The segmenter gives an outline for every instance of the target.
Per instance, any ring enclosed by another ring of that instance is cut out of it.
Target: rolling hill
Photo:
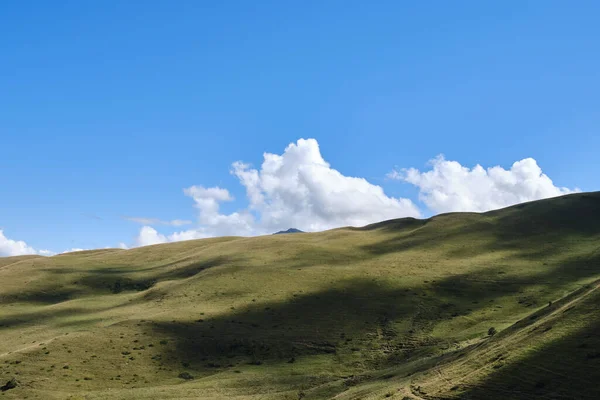
[[[576,194],[523,204],[487,213],[450,213],[423,220],[408,218],[381,222],[360,228],[343,228],[317,233],[252,237],[224,237],[150,246],[128,250],[114,249],[75,252],[51,257],[12,257],[0,259],[0,387],[14,377],[18,386],[0,392],[5,399],[384,399],[600,399],[600,261],[600,192]]]

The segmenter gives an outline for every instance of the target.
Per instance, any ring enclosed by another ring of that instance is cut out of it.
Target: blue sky
[[[593,1],[414,2],[384,1],[269,1],[251,2],[149,1],[116,2],[46,1],[3,2],[0,6],[0,177],[0,252],[24,240],[27,249],[61,251],[69,249],[144,244],[177,239],[173,232],[187,232],[183,238],[230,234],[261,234],[292,223],[303,223],[308,231],[407,215],[426,216],[445,211],[483,210],[577,190],[598,190],[600,134],[600,24],[600,3]],[[287,173],[261,169],[265,152],[282,156]],[[242,172],[255,169],[259,182],[240,184]],[[161,224],[155,220],[190,220],[184,227]],[[232,174],[232,163],[239,160],[253,165]],[[262,192],[262,200],[248,198],[246,190]],[[140,230],[145,224],[151,240],[140,240]],[[364,177],[371,185],[367,186],[346,177]],[[427,164],[441,153],[446,159]],[[484,171],[472,171],[478,163]],[[228,193],[207,190],[216,187]]]

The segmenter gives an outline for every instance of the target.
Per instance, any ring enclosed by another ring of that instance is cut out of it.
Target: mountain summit
[[[294,228],[290,228],[290,229],[283,231],[279,231],[273,234],[281,234],[298,233],[304,233],[304,232],[298,229]]]

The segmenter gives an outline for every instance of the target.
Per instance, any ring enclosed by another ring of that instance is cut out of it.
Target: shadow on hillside
[[[84,291],[75,288],[71,289],[60,287],[49,287],[39,291],[29,292],[11,293],[6,295],[0,294],[0,305],[5,305],[13,303],[31,303],[43,305],[54,304],[69,300],[75,297]]]
[[[203,363],[225,365],[229,363],[222,358],[244,357],[253,360],[286,359],[305,354],[331,353],[368,348],[375,343],[387,350],[382,353],[382,357],[397,361],[411,356],[413,352],[423,350],[438,343],[430,335],[436,323],[471,313],[477,309],[490,306],[490,302],[499,297],[518,293],[524,286],[533,282],[497,281],[491,282],[474,280],[477,274],[451,277],[416,288],[400,288],[383,285],[371,280],[361,279],[337,283],[338,287],[323,292],[297,295],[287,302],[255,305],[251,303],[244,308],[216,318],[208,318],[198,315],[196,320],[187,322],[155,323],[149,326],[153,334],[174,341],[174,346],[164,359],[184,361],[197,366]],[[394,325],[409,320],[407,331],[398,332]]]
[[[600,253],[587,257],[575,257],[556,266],[546,266],[536,274],[524,275],[505,274],[511,269],[501,267],[489,268],[464,274],[453,275],[432,283],[428,287],[433,297],[441,301],[449,302],[460,306],[459,313],[464,313],[465,308],[469,312],[490,304],[502,297],[511,296],[522,306],[524,311],[531,310],[541,307],[549,301],[553,301],[564,294],[561,290],[568,289],[572,290],[574,283],[600,278]],[[545,289],[540,292],[539,285],[543,285]]]
[[[85,274],[73,281],[71,288],[45,288],[32,292],[4,295],[0,298],[0,303],[8,303],[18,301],[47,304],[53,304],[74,298],[78,295],[105,293],[118,293],[134,291],[146,291],[161,281],[184,279],[192,277],[206,270],[231,262],[231,258],[223,257],[215,257],[210,259],[200,261],[181,266],[176,265],[183,261],[179,260],[172,263],[141,269],[133,269],[127,266],[117,267],[108,267],[87,269],[67,268],[45,268],[46,272],[62,275],[69,274]]]
[[[385,328],[389,321],[410,318],[417,307],[418,299],[403,289],[384,287],[368,281],[356,280],[327,291],[310,294],[300,294],[283,303],[258,304],[250,303],[244,308],[220,317],[204,319],[200,314],[194,322],[154,323],[148,326],[154,336],[162,337],[173,342],[173,346],[166,352],[164,360],[186,362],[198,368],[208,365],[229,365],[228,359],[242,359],[246,362],[273,360],[288,360],[297,356],[311,354],[335,354],[341,346],[360,347],[366,345],[364,341],[367,333],[375,334]]]
[[[363,227],[351,227],[345,228],[354,231],[367,231],[378,230],[394,232],[407,231],[411,231],[421,227],[427,224],[431,220],[418,219],[410,217],[404,218],[384,221],[367,225]]]
[[[465,392],[461,394],[461,398],[466,399],[548,399],[560,398],[579,399],[596,399],[600,398],[600,335],[600,310],[596,310],[594,315],[581,316],[582,320],[589,322],[586,327],[572,334],[554,341],[543,347],[524,359],[507,365],[497,362],[494,369],[485,381],[472,387],[467,387]],[[532,335],[543,335],[545,330],[553,328],[550,324],[544,329],[540,329]]]
[[[14,328],[18,326],[40,326],[56,318],[67,317],[78,315],[89,315],[91,310],[84,308],[67,308],[69,309],[53,310],[45,310],[20,314],[15,316],[0,317],[0,330]],[[103,311],[104,309],[95,311]]]
[[[372,255],[382,255],[413,250],[423,251],[436,248],[448,243],[460,243],[466,238],[474,234],[479,234],[489,229],[491,225],[481,214],[467,213],[449,213],[436,216],[426,220],[405,221],[407,219],[394,220],[373,224],[374,229],[394,235],[378,242],[361,246],[362,249]],[[370,225],[364,228],[356,228],[362,230],[372,227]]]
[[[598,223],[600,219],[600,192],[595,192],[561,197],[543,200],[536,202],[520,204],[507,209],[493,211],[483,214],[490,217],[497,218],[499,224],[503,229],[498,233],[499,239],[508,239],[521,238],[539,235],[544,235],[549,232],[559,232],[565,234],[596,235],[600,233],[600,227]]]
[[[85,277],[77,282],[92,289],[100,290],[104,289],[109,290],[113,293],[119,293],[125,291],[143,291],[152,287],[158,282],[163,281],[184,279],[192,277],[206,270],[231,262],[230,258],[220,256],[181,266],[177,266],[174,264],[167,264],[155,269],[160,272],[149,276],[137,277],[138,273],[127,268],[112,268],[108,272],[103,269],[97,269],[92,271]]]
[[[482,249],[486,251],[495,250],[510,250],[515,252],[515,258],[543,261],[578,249],[583,244],[589,242],[591,251],[595,250],[593,245],[600,237],[600,193],[581,194],[546,200],[535,203],[525,203],[503,210],[493,211],[483,215],[496,220],[492,230],[495,240]],[[459,251],[452,255],[460,257],[465,255]],[[600,249],[600,245],[596,245],[595,249]]]
[[[273,360],[284,361],[300,355],[317,354],[346,354],[357,351],[374,354],[371,350],[377,348],[379,366],[403,361],[417,354],[433,354],[441,345],[447,347],[453,337],[448,338],[448,343],[432,338],[431,333],[438,323],[458,317],[465,316],[484,308],[493,312],[496,299],[510,296],[524,308],[521,316],[547,304],[553,293],[531,293],[526,290],[548,280],[559,281],[562,273],[562,285],[569,285],[583,276],[579,274],[565,274],[569,266],[549,270],[535,276],[514,277],[504,275],[501,267],[465,274],[452,276],[413,287],[392,287],[372,279],[357,279],[337,283],[335,288],[323,292],[306,294],[298,293],[287,302],[264,304],[250,303],[245,307],[215,318],[198,315],[186,322],[152,323],[147,326],[153,336],[163,337],[171,343],[160,362],[175,363],[185,362],[196,368],[226,366],[235,362],[253,362]],[[584,270],[584,276],[599,275],[600,269]],[[398,323],[404,326],[400,332],[397,328]]]
[[[447,254],[452,257],[461,258],[482,254],[491,251],[514,250],[517,258],[541,260],[568,251],[581,240],[592,240],[600,237],[600,192],[579,194],[517,205],[509,208],[481,214],[469,213],[452,213],[439,215],[425,221],[400,219],[374,224],[360,229],[378,229],[385,231],[398,232],[396,236],[375,244],[365,245],[363,249],[374,255],[379,255],[416,249],[425,250],[447,245],[451,245]]]

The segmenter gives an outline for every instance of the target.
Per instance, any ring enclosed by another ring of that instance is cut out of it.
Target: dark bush
[[[183,372],[179,374],[178,377],[185,380],[191,380],[195,378],[190,374],[191,373],[186,372]]]
[[[17,379],[13,378],[10,380],[4,385],[0,387],[0,391],[5,391],[16,388],[18,385]]]

